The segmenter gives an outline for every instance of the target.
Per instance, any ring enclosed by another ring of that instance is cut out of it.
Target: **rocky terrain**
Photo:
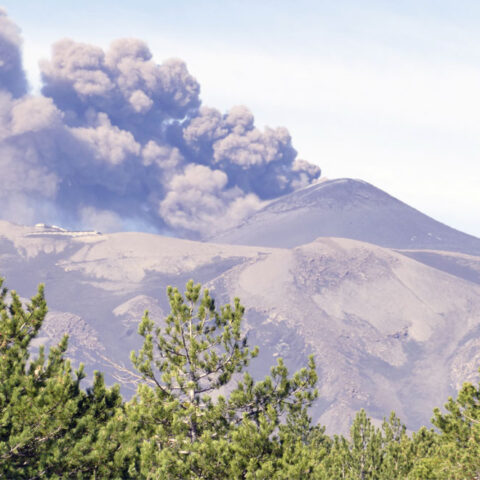
[[[320,397],[311,414],[332,432],[345,431],[355,411],[362,408],[379,421],[393,409],[412,429],[428,423],[433,407],[439,405],[466,380],[474,380],[480,361],[480,240],[444,226],[370,185],[358,181],[338,180],[307,187],[270,204],[239,226],[215,237],[214,242],[196,242],[144,233],[121,233],[104,235],[97,232],[67,232],[59,228],[46,226],[26,227],[0,221],[0,275],[6,277],[8,287],[16,290],[24,297],[32,296],[39,282],[45,282],[50,313],[37,342],[53,345],[65,331],[71,337],[69,353],[74,362],[85,361],[88,373],[95,369],[106,371],[108,382],[121,381],[124,393],[132,395],[137,379],[130,372],[129,353],[141,343],[135,329],[146,308],[159,323],[168,311],[165,293],[167,285],[183,286],[189,277],[210,287],[219,305],[238,296],[246,307],[245,328],[251,345],[259,345],[262,353],[250,366],[256,376],[264,375],[277,357],[283,357],[292,370],[304,365],[309,354],[314,353],[318,368]]]
[[[239,225],[218,234],[208,240],[223,243],[280,247],[293,247],[313,241],[318,237],[341,237],[350,238],[392,248],[446,250],[476,255],[480,255],[480,239],[455,230],[423,214],[372,185],[360,180],[348,179],[337,179],[322,181],[274,200],[248,218]]]

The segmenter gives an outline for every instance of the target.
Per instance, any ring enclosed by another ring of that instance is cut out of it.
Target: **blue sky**
[[[105,46],[117,37],[137,37],[146,40],[159,63],[169,57],[182,57],[201,85],[203,103],[224,110],[234,105],[245,104],[253,111],[258,125],[286,126],[301,157],[321,166],[324,176],[331,178],[347,176],[366,180],[435,218],[461,230],[480,236],[480,2],[468,1],[295,1],[121,1],[0,0],[13,20],[21,27],[24,38],[24,61],[33,85],[39,87],[37,61],[49,56],[51,43],[63,37]]]

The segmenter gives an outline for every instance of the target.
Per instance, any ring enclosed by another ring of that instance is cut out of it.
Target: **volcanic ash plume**
[[[6,12],[0,7],[0,85],[9,92],[12,96],[17,97],[24,95],[27,89],[27,84],[25,74],[22,67],[21,54],[20,50],[21,42],[20,32],[18,28],[7,16]]]
[[[181,60],[171,58],[158,66],[145,42],[133,38],[114,41],[108,50],[66,39],[53,44],[51,58],[40,63],[43,83],[42,96],[28,95],[26,79],[21,62],[21,39],[18,28],[11,22],[4,11],[0,10],[0,184],[1,218],[19,223],[52,222],[72,228],[94,228],[106,231],[143,230],[197,238],[214,233],[216,228],[235,224],[268,200],[310,183],[321,175],[318,167],[298,159],[286,128],[256,128],[252,113],[243,106],[235,107],[225,114],[201,105],[199,84]]]

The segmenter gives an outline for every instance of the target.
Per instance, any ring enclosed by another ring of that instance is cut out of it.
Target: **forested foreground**
[[[101,373],[95,373],[92,386],[84,390],[80,385],[85,376],[81,368],[74,372],[66,357],[67,337],[46,353],[42,348],[36,358],[29,357],[29,347],[41,327],[47,311],[43,286],[25,307],[14,292],[8,293],[0,280],[0,478],[197,479],[480,479],[480,388],[466,383],[456,399],[449,399],[443,411],[434,410],[431,429],[423,428],[410,435],[394,413],[378,429],[362,410],[357,414],[349,436],[326,436],[324,428],[312,424],[307,410],[317,396],[315,366],[312,358],[304,369],[290,377],[281,359],[271,370],[270,376],[255,382],[245,369],[258,350],[249,348],[240,330],[244,309],[238,301],[217,309],[207,290],[189,282],[183,295],[176,289],[167,289],[171,312],[160,328],[146,313],[138,329],[144,340],[142,349],[132,353],[131,360],[139,379],[137,393],[131,401],[123,401],[118,386],[106,387]]]

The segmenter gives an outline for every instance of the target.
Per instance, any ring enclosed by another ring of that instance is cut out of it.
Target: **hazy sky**
[[[320,166],[326,178],[353,177],[369,181],[418,209],[451,226],[480,237],[480,2],[476,1],[315,1],[248,0],[186,1],[130,1],[0,0],[12,19],[21,27],[24,39],[24,62],[32,84],[39,88],[37,60],[49,56],[51,43],[64,37],[105,47],[117,37],[136,37],[146,40],[158,63],[170,57],[181,57],[200,84],[202,103],[224,110],[239,104],[246,104],[254,114],[257,125],[286,126],[301,157]]]

